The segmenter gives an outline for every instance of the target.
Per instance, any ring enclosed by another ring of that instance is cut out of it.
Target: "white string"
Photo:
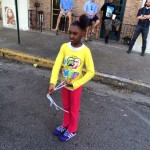
[[[57,90],[61,88],[66,86],[66,84],[63,85],[63,83],[66,81],[61,82],[59,85],[56,86],[54,90],[56,91]]]
[[[62,110],[65,112],[70,113],[68,111],[64,109],[57,105],[50,95],[49,94],[48,92],[47,97],[48,98],[50,102],[50,104],[51,108],[53,104],[54,105],[56,109],[57,110],[61,109]],[[63,86],[64,81],[62,82],[56,87],[55,88],[54,90],[56,91],[57,90],[67,85],[65,83]]]

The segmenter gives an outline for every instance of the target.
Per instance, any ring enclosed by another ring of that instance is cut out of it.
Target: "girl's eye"
[[[71,35],[71,34],[75,36],[79,34],[77,32],[73,32],[69,31],[69,35]]]
[[[74,33],[72,34],[76,36],[77,34],[78,33]]]

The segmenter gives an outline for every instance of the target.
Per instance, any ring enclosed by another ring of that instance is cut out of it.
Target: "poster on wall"
[[[3,9],[3,22],[4,26],[14,28],[16,28],[16,23],[15,8],[15,1],[13,0],[4,0],[3,3],[3,7],[2,5]]]

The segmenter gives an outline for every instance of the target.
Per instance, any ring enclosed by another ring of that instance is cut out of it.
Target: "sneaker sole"
[[[58,139],[62,142],[69,141],[71,139],[75,136],[76,136],[76,134],[71,137],[71,138],[64,140],[60,138]]]

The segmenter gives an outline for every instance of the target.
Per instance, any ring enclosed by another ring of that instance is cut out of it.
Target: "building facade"
[[[47,30],[52,30],[55,28],[57,17],[59,13],[59,6],[60,0],[22,0],[21,2],[18,0],[18,10],[19,16],[20,30],[40,29],[49,31]],[[136,17],[138,9],[142,7],[145,2],[145,0],[114,0],[114,4],[116,5],[117,15],[118,15],[121,22],[122,22],[120,30],[120,41],[118,42],[124,43],[124,39],[127,37],[131,38],[134,32],[135,26],[137,24],[137,20]],[[14,0],[1,0],[2,2],[3,25],[5,27],[14,28],[16,28],[16,17]],[[83,9],[84,5],[87,0],[74,0],[73,19],[74,19],[84,13]],[[141,47],[141,37],[139,37],[133,49],[137,51],[140,51]],[[95,0],[97,3],[100,9],[103,4],[110,0]],[[103,26],[101,26],[99,33],[99,38],[103,38],[104,35],[103,30]],[[150,53],[150,49],[148,50],[147,48],[146,52]],[[148,37],[148,41],[150,41],[149,35]],[[111,38],[112,38],[113,41],[113,35]]]
[[[3,27],[10,28],[14,28],[14,29],[18,28],[16,26],[16,13],[15,4],[15,0],[2,0],[2,13],[3,23]],[[20,29],[22,30],[26,30],[30,29],[28,27],[28,15],[27,11],[29,7],[29,3],[28,0],[20,0],[22,1],[18,1],[18,9],[19,19]]]
[[[0,21],[2,18],[2,0],[0,0]]]

